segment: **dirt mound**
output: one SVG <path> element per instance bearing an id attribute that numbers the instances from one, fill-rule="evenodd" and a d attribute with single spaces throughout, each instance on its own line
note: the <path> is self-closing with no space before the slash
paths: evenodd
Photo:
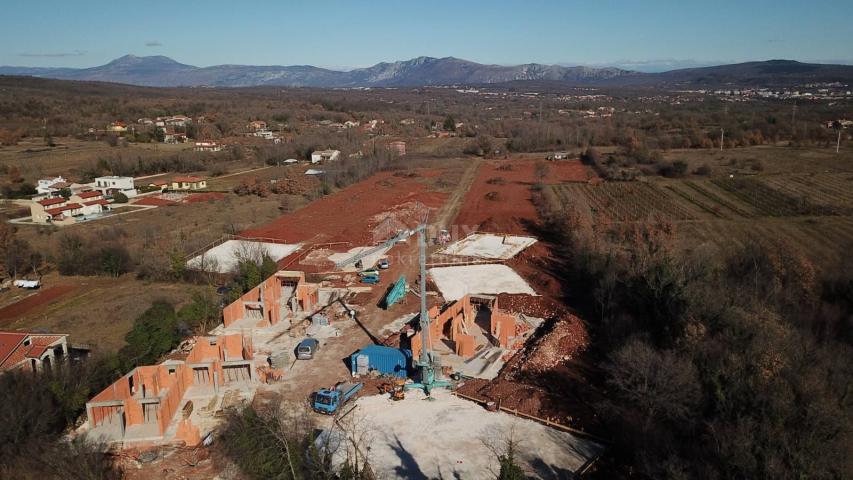
<path id="1" fill-rule="evenodd" d="M 554 319 L 568 315 L 570 315 L 564 306 L 557 302 L 546 297 L 521 294 L 512 294 L 502 293 L 497 296 L 498 304 L 501 309 L 515 313 L 521 313 L 528 316 L 546 319 Z"/>
<path id="2" fill-rule="evenodd" d="M 488 192 L 485 196 L 486 199 L 492 201 L 499 201 L 503 200 L 503 196 L 499 193 L 495 191 Z"/>
<path id="3" fill-rule="evenodd" d="M 586 330 L 578 317 L 570 315 L 560 319 L 554 323 L 549 331 L 534 340 L 532 344 L 528 345 L 513 365 L 513 369 L 520 373 L 527 374 L 541 374 L 556 367 L 562 363 L 572 359 L 574 355 L 585 349 L 589 341 Z"/>

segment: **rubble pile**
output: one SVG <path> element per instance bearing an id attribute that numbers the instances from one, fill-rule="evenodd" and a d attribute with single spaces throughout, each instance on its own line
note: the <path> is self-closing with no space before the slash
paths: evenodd
<path id="1" fill-rule="evenodd" d="M 585 329 L 577 317 L 570 315 L 557 320 L 549 331 L 534 341 L 523 353 L 519 361 L 513 365 L 520 373 L 528 374 L 533 373 L 538 374 L 549 370 L 570 359 L 587 345 L 588 339 Z"/>

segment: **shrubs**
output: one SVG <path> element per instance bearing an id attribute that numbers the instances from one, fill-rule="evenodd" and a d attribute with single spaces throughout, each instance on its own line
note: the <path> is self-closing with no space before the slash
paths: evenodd
<path id="1" fill-rule="evenodd" d="M 113 202 L 119 204 L 124 204 L 128 203 L 128 197 L 124 194 L 121 192 L 115 192 L 113 195 Z"/>
<path id="2" fill-rule="evenodd" d="M 148 365 L 156 363 L 159 357 L 175 348 L 181 339 L 177 327 L 177 316 L 172 305 L 165 301 L 159 299 L 136 320 L 132 329 L 125 338 L 127 345 L 120 350 L 119 355 L 124 366 L 132 368 L 137 365 Z"/>
<path id="3" fill-rule="evenodd" d="M 685 176 L 687 172 L 688 168 L 688 164 L 686 162 L 678 160 L 671 163 L 663 163 L 658 166 L 658 173 L 662 176 L 669 178 L 680 178 Z"/>
<path id="4" fill-rule="evenodd" d="M 101 275 L 117 277 L 131 270 L 132 264 L 130 255 L 126 247 L 116 241 L 108 240 L 84 239 L 75 233 L 65 232 L 59 238 L 59 246 L 55 259 L 60 275 Z"/>

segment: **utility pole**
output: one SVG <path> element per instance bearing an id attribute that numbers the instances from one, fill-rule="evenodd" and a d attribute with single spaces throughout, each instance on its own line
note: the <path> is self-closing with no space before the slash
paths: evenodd
<path id="1" fill-rule="evenodd" d="M 791 122 L 792 136 L 792 140 L 795 133 L 795 119 L 797 108 L 796 100 L 792 107 L 792 118 Z"/>
<path id="2" fill-rule="evenodd" d="M 721 126 L 721 138 L 720 147 L 720 151 L 723 151 L 724 141 L 724 130 Z"/>
<path id="3" fill-rule="evenodd" d="M 837 128 L 837 136 L 836 153 L 838 154 L 840 150 L 840 142 L 842 130 L 841 128 Z"/>

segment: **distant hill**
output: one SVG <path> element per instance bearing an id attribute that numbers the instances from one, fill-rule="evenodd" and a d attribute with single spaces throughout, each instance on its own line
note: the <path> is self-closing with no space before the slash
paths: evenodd
<path id="1" fill-rule="evenodd" d="M 685 85 L 714 87 L 724 85 L 783 87 L 819 82 L 832 82 L 853 83 L 853 66 L 847 65 L 805 63 L 789 60 L 770 60 L 715 66 L 683 69 L 622 79 L 616 79 L 614 83 L 636 85 Z"/>
<path id="2" fill-rule="evenodd" d="M 627 71 L 615 68 L 566 67 L 552 65 L 530 64 L 514 66 L 484 65 L 451 57 L 444 58 L 420 57 L 411 60 L 377 64 L 371 67 L 349 71 L 338 71 L 309 66 L 265 66 L 223 65 L 200 67 L 182 64 L 164 56 L 141 57 L 127 55 L 101 66 L 82 69 L 59 69 L 16 67 L 0 67 L 0 75 L 24 75 L 56 79 L 104 81 L 146 86 L 219 86 L 223 87 L 270 86 L 314 87 L 407 86 L 502 83 L 510 81 L 545 80 L 585 83 L 633 74 Z"/>
<path id="3" fill-rule="evenodd" d="M 660 73 L 641 73 L 615 68 L 569 67 L 534 63 L 514 66 L 486 65 L 452 57 L 439 58 L 423 57 L 389 63 L 380 63 L 370 67 L 348 71 L 339 71 L 310 66 L 268 66 L 224 65 L 197 67 L 180 63 L 164 56 L 139 56 L 127 55 L 101 66 L 81 69 L 61 68 L 0 67 L 0 75 L 21 75 L 57 79 L 99 81 L 158 87 L 187 86 L 243 87 L 256 86 L 325 87 L 369 87 L 491 84 L 513 82 L 553 82 L 569 85 L 612 85 L 631 86 L 682 85 L 701 86 L 750 85 L 783 86 L 814 82 L 834 82 L 853 83 L 853 66 L 803 63 L 786 60 L 776 60 L 676 70 Z"/>

